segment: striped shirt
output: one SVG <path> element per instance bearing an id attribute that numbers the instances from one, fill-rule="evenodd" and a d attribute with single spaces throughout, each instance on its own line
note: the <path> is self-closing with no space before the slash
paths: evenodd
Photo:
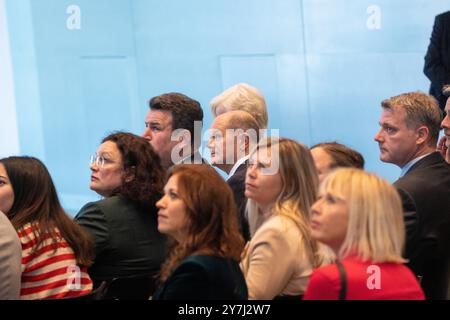
<path id="1" fill-rule="evenodd" d="M 58 240 L 55 244 L 48 233 L 39 235 L 45 238 L 37 251 L 34 250 L 37 243 L 37 239 L 32 231 L 32 225 L 29 223 L 19 229 L 18 233 L 22 247 L 22 258 L 21 299 L 27 300 L 36 299 L 53 299 L 70 297 L 74 297 L 86 294 L 92 291 L 92 281 L 87 273 L 87 269 L 78 267 L 76 263 L 75 255 L 72 249 L 65 239 L 61 237 L 60 233 L 57 229 Z"/>

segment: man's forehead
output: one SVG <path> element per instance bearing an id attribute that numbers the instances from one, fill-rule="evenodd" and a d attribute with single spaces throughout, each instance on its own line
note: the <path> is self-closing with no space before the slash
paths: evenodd
<path id="1" fill-rule="evenodd" d="M 172 116 L 171 112 L 163 110 L 152 110 L 150 109 L 147 114 L 146 119 L 147 122 L 154 122 L 167 124 L 172 123 Z"/>
<path id="2" fill-rule="evenodd" d="M 211 125 L 211 129 L 217 129 L 223 131 L 227 128 L 227 121 L 224 121 L 224 118 L 220 117 L 216 117 Z"/>
<path id="3" fill-rule="evenodd" d="M 380 122 L 402 122 L 405 120 L 406 116 L 406 112 L 404 108 L 398 107 L 399 108 L 391 109 L 383 109 L 383 111 L 381 115 Z"/>

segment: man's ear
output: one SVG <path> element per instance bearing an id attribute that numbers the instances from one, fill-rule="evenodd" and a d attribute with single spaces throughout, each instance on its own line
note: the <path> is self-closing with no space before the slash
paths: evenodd
<path id="1" fill-rule="evenodd" d="M 416 142 L 417 144 L 421 144 L 426 143 L 429 139 L 430 134 L 429 129 L 428 127 L 424 126 L 420 126 L 416 131 L 417 137 Z"/>
<path id="2" fill-rule="evenodd" d="M 172 163 L 177 163 L 181 162 L 184 158 L 188 156 L 192 153 L 191 140 L 191 135 L 188 129 L 177 129 L 172 132 L 171 136 L 172 146 L 170 155 Z"/>
<path id="3" fill-rule="evenodd" d="M 176 137 L 177 145 L 181 147 L 181 148 L 189 144 L 191 144 L 191 136 L 189 131 L 187 130 L 183 130 L 179 132 Z"/>
<path id="4" fill-rule="evenodd" d="M 240 150 L 244 151 L 245 153 L 249 148 L 249 137 L 248 135 L 244 133 L 239 136 L 239 146 Z"/>

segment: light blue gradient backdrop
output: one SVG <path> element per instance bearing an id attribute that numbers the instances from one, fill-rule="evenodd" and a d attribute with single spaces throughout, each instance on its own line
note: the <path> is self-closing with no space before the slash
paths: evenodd
<path id="1" fill-rule="evenodd" d="M 429 83 L 422 72 L 424 55 L 427 48 L 435 15 L 450 9 L 449 1 L 437 0 L 217 0 L 6 0 L 7 23 L 9 31 L 20 154 L 38 156 L 46 163 L 55 181 L 65 207 L 73 214 L 86 202 L 99 198 L 88 188 L 89 178 L 88 160 L 106 133 L 115 130 L 126 130 L 141 134 L 149 97 L 177 90 L 200 101 L 205 111 L 205 127 L 209 127 L 212 120 L 208 102 L 224 89 L 238 82 L 247 82 L 261 89 L 267 98 L 271 128 L 279 128 L 282 136 L 294 138 L 308 145 L 327 140 L 337 140 L 363 152 L 368 169 L 393 181 L 399 173 L 399 168 L 378 161 L 378 149 L 373 137 L 377 131 L 381 99 L 407 91 L 419 90 L 427 91 Z M 68 5 L 78 5 L 81 10 L 81 30 L 67 30 Z M 369 30 L 365 24 L 370 15 L 366 11 L 371 4 L 381 8 L 381 30 Z"/>

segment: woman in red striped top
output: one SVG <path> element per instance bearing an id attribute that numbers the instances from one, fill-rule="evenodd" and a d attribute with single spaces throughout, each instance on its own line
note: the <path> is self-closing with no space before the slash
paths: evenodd
<path id="1" fill-rule="evenodd" d="M 10 193 L 10 208 L 5 212 L 18 232 L 22 247 L 22 256 L 21 299 L 49 299 L 74 297 L 86 294 L 92 291 L 92 282 L 85 269 L 93 263 L 94 249 L 92 241 L 82 228 L 77 225 L 65 212 L 60 203 L 51 177 L 44 164 L 37 159 L 30 157 L 8 157 L 0 160 L 0 168 L 5 174 L 4 184 L 9 184 L 13 192 Z"/>

